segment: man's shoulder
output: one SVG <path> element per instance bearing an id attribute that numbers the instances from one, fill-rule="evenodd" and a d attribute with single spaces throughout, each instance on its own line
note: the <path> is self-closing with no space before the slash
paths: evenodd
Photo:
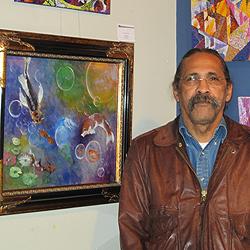
<path id="1" fill-rule="evenodd" d="M 245 125 L 243 125 L 233 120 L 228 117 L 225 117 L 225 118 L 227 125 L 228 133 L 228 137 L 233 140 L 245 140 L 245 139 L 249 140 L 250 138 L 250 127 Z"/>
<path id="2" fill-rule="evenodd" d="M 167 124 L 164 124 L 164 125 L 154 128 L 143 133 L 137 136 L 132 140 L 135 141 L 141 141 L 146 140 L 152 138 L 158 133 L 160 132 L 158 131 L 164 130 L 167 126 Z"/>

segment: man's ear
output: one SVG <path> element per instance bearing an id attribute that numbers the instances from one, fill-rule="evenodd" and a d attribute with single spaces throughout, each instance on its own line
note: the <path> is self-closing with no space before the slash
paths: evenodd
<path id="1" fill-rule="evenodd" d="M 176 101 L 177 102 L 179 102 L 179 92 L 177 87 L 175 87 L 177 86 L 173 87 L 173 94 Z"/>
<path id="2" fill-rule="evenodd" d="M 226 89 L 227 93 L 226 98 L 226 102 L 229 102 L 231 99 L 233 91 L 233 87 L 232 83 L 231 83 L 227 85 L 227 91 Z"/>

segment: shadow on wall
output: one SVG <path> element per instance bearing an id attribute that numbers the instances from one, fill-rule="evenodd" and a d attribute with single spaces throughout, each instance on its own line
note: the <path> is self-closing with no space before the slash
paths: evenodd
<path id="1" fill-rule="evenodd" d="M 118 203 L 114 203 L 116 204 L 110 204 L 102 205 L 101 204 L 102 208 L 98 214 L 98 215 L 95 222 L 96 224 L 95 228 L 95 232 L 97 239 L 94 236 L 91 249 L 94 250 L 119 250 L 120 248 L 119 238 L 118 219 Z"/>

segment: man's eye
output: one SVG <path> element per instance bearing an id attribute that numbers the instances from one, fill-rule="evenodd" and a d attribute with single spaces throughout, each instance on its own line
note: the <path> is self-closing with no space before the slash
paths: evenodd
<path id="1" fill-rule="evenodd" d="M 208 80 L 212 82 L 216 82 L 219 81 L 219 77 L 215 76 L 208 76 Z"/>
<path id="2" fill-rule="evenodd" d="M 189 75 L 191 76 L 187 76 L 185 79 L 187 82 L 192 81 L 197 81 L 198 80 L 197 76 L 193 75 Z"/>

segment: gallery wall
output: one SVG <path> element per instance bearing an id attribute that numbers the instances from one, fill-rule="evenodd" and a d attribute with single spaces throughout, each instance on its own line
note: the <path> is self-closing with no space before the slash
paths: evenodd
<path id="1" fill-rule="evenodd" d="M 176 28 L 176 1 L 169 1 L 161 0 L 152 4 L 152 1 L 126 0 L 111 0 L 111 15 L 103 15 L 56 8 L 16 3 L 12 0 L 1 0 L 0 15 L 0 29 L 6 29 L 78 37 L 117 41 L 117 24 L 135 25 L 135 57 L 132 134 L 134 137 L 148 130 L 163 124 L 175 117 L 175 103 L 171 91 L 171 85 L 176 63 Z M 67 209 L 5 216 L 0 216 L 1 249 L 6 250 L 44 250 L 89 249 L 108 250 L 119 249 L 119 234 L 117 222 L 118 204 L 111 204 Z"/>

